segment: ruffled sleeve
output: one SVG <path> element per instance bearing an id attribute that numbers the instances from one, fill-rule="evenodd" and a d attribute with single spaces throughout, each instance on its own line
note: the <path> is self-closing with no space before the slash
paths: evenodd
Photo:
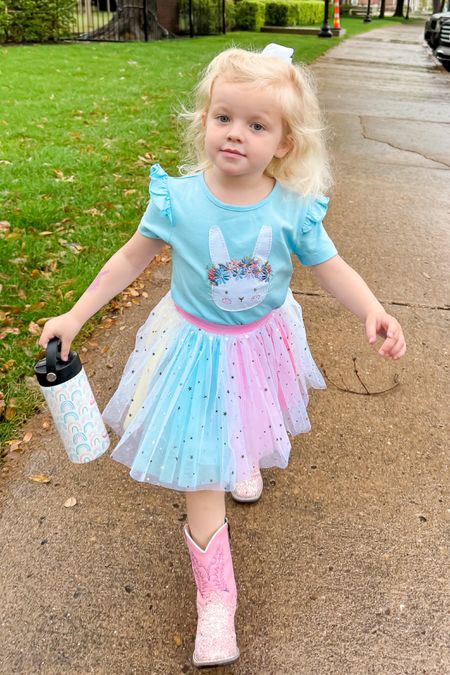
<path id="1" fill-rule="evenodd" d="M 302 264 L 306 266 L 315 265 L 324 262 L 337 254 L 336 247 L 328 235 L 322 223 L 328 209 L 329 198 L 321 194 L 320 196 L 309 202 L 303 217 L 303 221 L 298 225 L 295 252 Z"/>
<path id="2" fill-rule="evenodd" d="M 159 164 L 151 165 L 150 176 L 150 202 L 139 224 L 138 231 L 146 237 L 161 239 L 169 243 L 172 235 L 173 218 L 168 180 L 168 175 Z"/>

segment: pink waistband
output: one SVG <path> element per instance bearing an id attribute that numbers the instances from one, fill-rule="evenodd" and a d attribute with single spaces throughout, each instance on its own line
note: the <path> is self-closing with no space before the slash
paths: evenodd
<path id="1" fill-rule="evenodd" d="M 190 314 L 185 311 L 175 303 L 174 303 L 177 310 L 188 322 L 206 331 L 221 334 L 232 334 L 232 335 L 248 333 L 260 327 L 265 324 L 272 314 L 272 311 L 267 314 L 263 317 L 251 323 L 241 325 L 221 324 L 201 319 Z"/>

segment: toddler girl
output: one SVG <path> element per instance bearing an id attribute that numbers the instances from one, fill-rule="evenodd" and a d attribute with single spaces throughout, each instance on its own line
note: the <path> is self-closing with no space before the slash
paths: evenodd
<path id="1" fill-rule="evenodd" d="M 302 313 L 289 288 L 292 271 L 291 253 L 295 253 L 303 265 L 311 266 L 320 285 L 336 297 L 364 323 L 369 344 L 374 344 L 377 334 L 384 338 L 379 354 L 396 360 L 406 352 L 401 325 L 385 311 L 359 275 L 342 260 L 322 224 L 329 200 L 321 192 L 329 186 L 329 172 L 317 100 L 308 74 L 290 61 L 293 50 L 271 44 L 260 53 L 231 48 L 216 56 L 207 68 L 197 88 L 195 112 L 184 114 L 189 120 L 187 139 L 191 162 L 182 166 L 183 176 L 170 178 L 158 164 L 151 168 L 150 203 L 135 234 L 109 260 L 70 312 L 47 321 L 39 342 L 44 348 L 54 335 L 62 340 L 62 358 L 66 360 L 71 342 L 86 321 L 142 272 L 165 242 L 172 246 L 173 265 L 171 290 L 152 311 L 137 334 L 135 348 L 128 361 L 118 388 L 103 413 L 105 420 L 121 438 L 111 456 L 129 467 L 133 479 L 186 493 L 187 523 L 183 529 L 197 587 L 198 624 L 193 661 L 196 666 L 227 664 L 239 658 L 234 625 L 236 592 L 225 507 L 225 492 L 229 490 L 237 501 L 257 501 L 262 491 L 261 467 L 287 467 L 291 445 L 289 437 L 311 429 L 307 414 L 308 388 L 325 388 L 323 377 L 312 359 L 305 336 Z"/>

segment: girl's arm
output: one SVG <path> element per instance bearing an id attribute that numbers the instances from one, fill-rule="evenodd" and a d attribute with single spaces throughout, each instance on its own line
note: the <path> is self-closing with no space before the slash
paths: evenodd
<path id="1" fill-rule="evenodd" d="M 71 342 L 86 321 L 108 302 L 131 283 L 145 268 L 166 242 L 159 239 L 153 239 L 136 232 L 106 263 L 97 275 L 95 279 L 69 312 L 49 320 L 45 325 L 39 341 L 40 345 L 45 348 L 52 337 L 59 337 L 62 343 L 61 356 L 63 360 L 67 360 Z"/>
<path id="2" fill-rule="evenodd" d="M 337 255 L 325 262 L 311 267 L 312 271 L 322 288 L 328 292 L 336 298 L 365 324 L 366 333 L 370 344 L 375 343 L 377 334 L 386 338 L 379 350 L 379 354 L 388 358 L 398 359 L 405 353 L 406 349 L 405 341 L 401 327 L 397 320 L 387 313 L 359 274 L 344 261 L 341 256 Z"/>

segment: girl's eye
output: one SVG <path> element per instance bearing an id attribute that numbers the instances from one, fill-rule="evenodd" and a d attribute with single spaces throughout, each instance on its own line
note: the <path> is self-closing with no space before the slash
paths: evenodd
<path id="1" fill-rule="evenodd" d="M 264 126 L 262 124 L 258 123 L 254 123 L 250 126 L 252 126 L 254 130 L 259 132 L 260 131 L 264 130 Z"/>
<path id="2" fill-rule="evenodd" d="M 226 123 L 229 121 L 229 117 L 226 115 L 219 115 L 215 118 L 220 122 L 222 123 Z"/>

